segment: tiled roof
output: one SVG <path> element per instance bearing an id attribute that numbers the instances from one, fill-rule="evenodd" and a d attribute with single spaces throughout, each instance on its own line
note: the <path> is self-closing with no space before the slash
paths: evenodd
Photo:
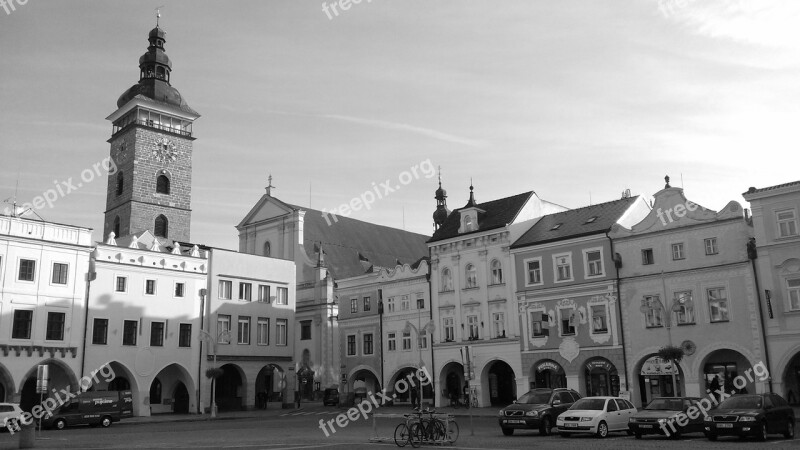
<path id="1" fill-rule="evenodd" d="M 289 204 L 293 208 L 306 211 L 304 218 L 304 246 L 309 260 L 316 261 L 320 242 L 324 253 L 325 264 L 334 277 L 339 279 L 348 278 L 372 272 L 381 267 L 393 268 L 398 264 L 407 264 L 418 263 L 420 259 L 428 255 L 426 243 L 427 236 L 381 225 L 374 224 L 342 216 L 336 216 L 337 221 L 329 214 L 326 219 L 321 211 Z"/>
<path id="2" fill-rule="evenodd" d="M 496 228 L 503 227 L 512 222 L 520 211 L 526 204 L 533 194 L 533 190 L 521 194 L 477 204 L 476 207 L 486 212 L 479 214 L 478 221 L 478 229 L 470 233 L 462 233 L 461 236 L 473 233 L 482 232 Z M 442 225 L 428 241 L 429 243 L 447 239 L 459 236 L 460 220 L 459 212 L 465 208 L 461 208 L 454 211 L 450 214 Z"/>
<path id="3" fill-rule="evenodd" d="M 607 232 L 611 227 L 628 209 L 637 200 L 638 196 L 608 202 L 584 207 L 544 216 L 518 239 L 511 247 L 516 248 L 582 236 Z"/>
<path id="4" fill-rule="evenodd" d="M 800 185 L 800 181 L 793 182 L 762 188 L 758 188 L 752 187 L 746 192 L 741 195 L 747 195 L 774 190 L 786 187 L 796 186 Z"/>

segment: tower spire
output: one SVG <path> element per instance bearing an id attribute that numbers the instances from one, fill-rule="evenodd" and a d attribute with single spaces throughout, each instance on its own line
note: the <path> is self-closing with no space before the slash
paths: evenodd
<path id="1" fill-rule="evenodd" d="M 442 189 L 441 174 L 441 166 L 438 167 L 439 177 L 439 186 L 435 193 L 435 198 L 437 202 L 437 206 L 436 210 L 433 214 L 434 226 L 435 230 L 442 226 L 449 215 L 450 211 L 447 208 L 446 200 L 447 196 L 446 190 Z"/>
<path id="2" fill-rule="evenodd" d="M 156 28 L 160 27 L 159 26 L 159 20 L 161 16 L 160 11 L 160 9 L 164 7 L 164 5 L 160 6 L 159 5 L 156 9 Z"/>

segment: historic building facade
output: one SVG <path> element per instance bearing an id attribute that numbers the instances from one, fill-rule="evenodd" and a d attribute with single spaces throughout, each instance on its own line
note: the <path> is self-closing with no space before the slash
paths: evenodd
<path id="1" fill-rule="evenodd" d="M 527 378 L 529 388 L 569 387 L 585 395 L 619 395 L 627 386 L 617 288 L 617 272 L 608 232 L 614 224 L 629 226 L 639 222 L 650 210 L 645 201 L 638 197 L 623 197 L 622 199 L 543 216 L 511 246 L 514 259 L 516 302 L 519 313 L 523 376 Z"/>
<path id="2" fill-rule="evenodd" d="M 471 186 L 468 204 L 448 214 L 444 200 L 446 194 L 441 187 L 437 191 L 437 211 L 433 217 L 439 227 L 428 242 L 431 261 L 431 282 L 433 322 L 436 326 L 433 347 L 436 406 L 447 405 L 454 391 L 462 392 L 467 384 L 474 392 L 479 406 L 506 404 L 515 399 L 517 394 L 527 391 L 528 382 L 523 370 L 520 355 L 520 331 L 514 299 L 515 285 L 510 246 L 531 224 L 533 220 L 547 214 L 562 211 L 566 208 L 541 200 L 533 191 L 483 203 L 476 202 Z"/>
<path id="3" fill-rule="evenodd" d="M 682 395 L 705 396 L 707 388 L 723 388 L 728 392 L 763 392 L 767 383 L 754 377 L 743 386 L 734 386 L 734 380 L 765 359 L 764 346 L 759 320 L 755 283 L 747 249 L 753 231 L 739 202 L 731 201 L 719 212 L 704 208 L 686 199 L 681 188 L 670 187 L 667 177 L 667 186 L 654 195 L 655 202 L 649 215 L 631 227 L 615 224 L 610 234 L 613 241 L 612 251 L 619 256 L 620 298 L 632 402 L 642 406 L 656 396 Z M 677 367 L 656 357 L 660 348 L 669 345 L 682 348 L 685 356 Z"/>
<path id="4" fill-rule="evenodd" d="M 760 286 L 759 297 L 769 352 L 768 366 L 771 376 L 772 389 L 796 406 L 800 400 L 800 181 L 758 189 L 752 188 L 742 195 L 751 204 L 755 239 L 753 251 Z"/>
<path id="5" fill-rule="evenodd" d="M 18 402 L 26 410 L 39 403 L 39 396 L 36 392 L 37 365 L 49 366 L 49 389 L 77 391 L 79 379 L 83 376 L 84 343 L 85 296 L 91 249 L 91 233 L 90 229 L 13 216 L 0 216 L 0 402 Z"/>

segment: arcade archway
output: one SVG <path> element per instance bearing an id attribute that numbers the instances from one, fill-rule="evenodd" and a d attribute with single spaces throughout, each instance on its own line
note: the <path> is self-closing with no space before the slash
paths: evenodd
<path id="1" fill-rule="evenodd" d="M 243 401 L 246 392 L 245 376 L 241 368 L 235 364 L 225 364 L 219 368 L 223 371 L 221 376 L 216 379 L 216 403 L 219 411 L 227 411 L 242 410 L 244 405 Z"/>
<path id="2" fill-rule="evenodd" d="M 493 406 L 506 406 L 511 403 L 516 399 L 516 386 L 514 370 L 504 361 L 498 360 L 489 363 L 486 367 L 484 376 L 482 378 L 483 380 L 484 400 L 487 390 L 489 395 L 489 403 Z"/>

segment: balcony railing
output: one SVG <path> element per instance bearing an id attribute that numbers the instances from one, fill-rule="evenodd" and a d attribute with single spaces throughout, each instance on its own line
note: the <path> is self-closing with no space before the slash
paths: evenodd
<path id="1" fill-rule="evenodd" d="M 183 136 L 190 137 L 192 136 L 192 132 L 187 130 L 176 128 L 149 120 L 136 120 L 129 123 L 123 127 L 121 127 L 114 132 L 114 135 L 122 131 L 127 129 L 132 126 L 139 125 L 157 129 L 171 133 L 176 134 Z"/>

